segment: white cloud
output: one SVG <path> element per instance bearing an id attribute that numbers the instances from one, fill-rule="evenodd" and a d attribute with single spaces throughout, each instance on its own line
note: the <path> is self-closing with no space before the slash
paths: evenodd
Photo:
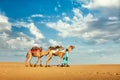
<path id="1" fill-rule="evenodd" d="M 45 17 L 41 14 L 34 14 L 30 17 L 34 17 L 32 18 L 37 17 Z"/>
<path id="2" fill-rule="evenodd" d="M 96 18 L 90 13 L 85 16 L 84 17 L 82 13 L 78 8 L 74 8 L 73 10 L 74 14 L 73 18 L 69 20 L 69 22 L 64 21 L 60 20 L 59 20 L 56 22 L 48 22 L 46 25 L 49 27 L 54 29 L 58 31 L 58 35 L 64 38 L 67 37 L 78 37 L 78 38 L 86 40 L 91 42 L 98 43 L 98 44 L 107 42 L 112 41 L 118 41 L 118 40 L 120 36 L 120 30 L 118 24 L 120 24 L 120 23 L 112 23 L 112 21 L 110 25 L 109 23 L 108 25 L 109 19 L 105 20 L 103 18 L 103 20 L 96 17 Z M 63 18 L 63 19 L 64 20 L 66 17 Z"/>
<path id="3" fill-rule="evenodd" d="M 24 49 L 32 47 L 35 43 L 35 42 L 32 38 L 30 39 L 29 37 L 22 33 L 18 33 L 21 35 L 16 37 L 17 38 L 8 39 L 6 42 L 9 46 L 11 49 Z"/>
<path id="4" fill-rule="evenodd" d="M 108 40 L 106 39 L 99 39 L 97 40 L 96 38 L 95 42 L 98 44 L 100 44 L 108 42 Z"/>
<path id="5" fill-rule="evenodd" d="M 10 35 L 4 32 L 1 34 L 0 33 L 0 37 L 4 39 L 5 39 Z"/>
<path id="6" fill-rule="evenodd" d="M 46 46 L 46 42 L 36 40 L 33 38 L 28 36 L 22 32 L 17 32 L 16 35 L 18 36 L 13 36 L 6 33 L 0 34 L 0 49 L 4 49 L 2 50 L 7 49 L 8 51 L 11 50 L 26 50 L 27 48 L 27 50 L 31 48 L 32 47 L 37 45 L 39 48 L 40 46 L 45 47 Z M 13 34 L 12 32 L 11 34 Z"/>
<path id="7" fill-rule="evenodd" d="M 107 19 L 112 20 L 118 20 L 118 17 L 110 17 Z"/>
<path id="8" fill-rule="evenodd" d="M 91 12 L 95 12 L 93 13 L 97 16 L 95 17 L 118 17 L 119 19 L 120 13 L 119 15 L 120 11 L 120 4 L 119 6 L 120 1 L 118 0 L 111 0 L 113 1 L 109 0 L 85 0 L 87 1 L 81 0 L 77 0 L 77 2 L 81 4 L 81 3 L 85 3 L 81 5 L 83 6 L 81 7 L 86 8 Z"/>
<path id="9" fill-rule="evenodd" d="M 0 14 L 0 50 L 8 49 L 7 50 L 7 51 L 12 50 L 25 50 L 31 48 L 31 47 L 36 45 L 37 44 L 38 46 L 42 46 L 43 47 L 47 45 L 47 42 L 45 42 L 42 40 L 44 37 L 42 33 L 40 31 L 35 25 L 33 22 L 29 23 L 25 22 L 21 22 L 11 23 L 8 21 L 8 17 L 2 14 Z M 34 38 L 23 33 L 25 31 L 21 32 L 13 32 L 12 30 L 12 26 L 19 27 L 19 28 L 22 27 L 28 28 L 29 31 L 30 29 L 31 34 L 32 34 L 36 37 Z"/>
<path id="10" fill-rule="evenodd" d="M 66 16 L 66 13 L 64 12 L 63 11 L 62 16 Z"/>
<path id="11" fill-rule="evenodd" d="M 64 17 L 63 20 L 68 21 L 70 21 L 70 18 L 68 17 Z"/>
<path id="12" fill-rule="evenodd" d="M 58 3 L 58 7 L 61 7 L 60 3 L 59 5 Z"/>
<path id="13" fill-rule="evenodd" d="M 87 4 L 92 0 L 72 0 L 74 1 L 78 3 L 84 2 L 82 3 Z"/>
<path id="14" fill-rule="evenodd" d="M 36 36 L 37 41 L 39 39 L 43 39 L 44 37 L 42 33 L 40 31 L 34 24 L 35 23 L 30 23 L 29 25 L 28 23 L 28 28 L 29 28 L 31 33 Z"/>
<path id="15" fill-rule="evenodd" d="M 67 31 L 70 26 L 69 24 L 65 23 L 61 20 L 60 20 L 56 23 L 47 23 L 46 25 L 50 27 L 51 28 L 55 29 L 56 30 L 60 32 L 58 33 L 61 37 L 65 37 L 69 34 L 68 33 Z"/>
<path id="16" fill-rule="evenodd" d="M 79 11 L 79 9 L 73 9 L 73 11 L 75 15 L 72 20 L 69 21 L 73 24 L 69 24 L 66 22 L 61 21 L 63 20 L 59 20 L 59 21 L 55 23 L 51 23 L 51 22 L 46 24 L 47 26 L 52 28 L 58 31 L 59 31 L 58 35 L 64 38 L 68 36 L 75 36 L 80 37 L 81 34 L 79 32 L 85 29 L 86 29 L 86 24 L 83 23 L 84 20 L 82 15 Z M 65 19 L 66 17 L 62 18 Z M 69 17 L 66 18 L 70 19 L 69 18 Z"/>
<path id="17" fill-rule="evenodd" d="M 5 16 L 1 14 L 0 15 L 0 22 L 6 22 L 7 23 L 8 22 L 8 18 Z"/>
<path id="18" fill-rule="evenodd" d="M 73 10 L 75 17 L 80 18 L 78 19 L 83 19 L 83 16 L 81 11 L 77 8 L 73 8 Z"/>
<path id="19" fill-rule="evenodd" d="M 90 12 L 89 15 L 88 13 L 86 17 L 84 17 L 84 21 L 87 22 L 98 21 L 98 18 L 95 18 Z"/>
<path id="20" fill-rule="evenodd" d="M 54 39 L 50 39 L 49 41 L 50 45 L 54 46 L 59 45 L 61 45 L 61 42 L 53 40 Z"/>
<path id="21" fill-rule="evenodd" d="M 112 24 L 120 24 L 120 21 L 116 21 L 115 19 L 114 21 L 109 21 L 106 23 L 107 25 L 112 25 Z M 116 26 L 119 26 L 119 25 L 116 25 Z M 113 19 L 112 19 L 113 20 Z"/>
<path id="22" fill-rule="evenodd" d="M 8 17 L 7 17 L 2 14 L 0 14 L 0 32 L 3 31 L 10 31 L 11 29 L 11 24 L 8 20 Z"/>
<path id="23" fill-rule="evenodd" d="M 87 4 L 86 4 L 82 6 L 90 9 L 93 9 L 103 7 L 111 7 L 120 8 L 120 4 L 119 6 L 120 1 L 118 0 L 111 0 L 113 1 L 109 0 L 94 0 L 92 1 Z"/>
<path id="24" fill-rule="evenodd" d="M 40 31 L 35 25 L 35 24 L 31 22 L 31 23 L 22 22 L 18 22 L 12 25 L 15 25 L 13 26 L 20 27 L 25 27 L 29 29 L 31 33 L 35 36 L 37 40 L 39 39 L 43 39 L 44 37 L 42 33 Z"/>
<path id="25" fill-rule="evenodd" d="M 54 9 L 57 13 L 58 9 L 56 6 Z"/>
<path id="26" fill-rule="evenodd" d="M 18 49 L 16 50 L 30 49 L 28 48 L 32 47 L 33 44 L 35 44 L 35 40 L 34 39 L 29 37 L 23 33 L 21 32 L 16 34 L 18 34 L 16 37 L 8 34 L 8 33 L 3 32 L 3 34 L 0 34 L 0 49 L 7 49 L 8 51 L 12 49 L 14 50 Z M 12 32 L 11 34 L 13 34 Z"/>

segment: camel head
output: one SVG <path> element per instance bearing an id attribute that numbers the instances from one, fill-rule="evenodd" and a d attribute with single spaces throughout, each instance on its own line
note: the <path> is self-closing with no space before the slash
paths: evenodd
<path id="1" fill-rule="evenodd" d="M 71 45 L 68 47 L 68 51 L 70 52 L 76 47 L 72 45 Z"/>

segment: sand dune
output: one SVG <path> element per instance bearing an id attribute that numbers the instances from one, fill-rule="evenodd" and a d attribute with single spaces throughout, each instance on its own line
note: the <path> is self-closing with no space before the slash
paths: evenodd
<path id="1" fill-rule="evenodd" d="M 120 80 L 120 65 L 91 65 L 73 65 L 69 67 L 61 67 L 53 66 L 45 68 L 46 67 L 38 67 L 40 66 L 34 67 L 26 67 L 25 68 L 24 63 L 11 62 L 0 62 L 0 80 Z"/>

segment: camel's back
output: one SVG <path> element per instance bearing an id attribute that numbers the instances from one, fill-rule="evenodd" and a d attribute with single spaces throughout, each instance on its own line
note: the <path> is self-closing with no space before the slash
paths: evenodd
<path id="1" fill-rule="evenodd" d="M 32 56 L 36 57 L 41 56 L 41 54 L 42 48 L 36 47 L 37 46 L 31 48 L 31 52 Z"/>

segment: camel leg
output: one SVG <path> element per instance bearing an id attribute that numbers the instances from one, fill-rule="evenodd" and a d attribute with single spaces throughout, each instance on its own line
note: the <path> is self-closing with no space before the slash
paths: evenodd
<path id="1" fill-rule="evenodd" d="M 28 60 L 30 66 L 32 67 L 31 61 L 32 57 L 32 55 Z"/>
<path id="2" fill-rule="evenodd" d="M 40 57 L 39 61 L 40 59 L 40 67 L 44 67 L 42 65 L 42 57 Z"/>
<path id="3" fill-rule="evenodd" d="M 26 58 L 25 62 L 25 66 L 28 67 L 28 59 L 30 58 Z"/>
<path id="4" fill-rule="evenodd" d="M 48 67 L 48 63 L 49 64 L 52 57 L 53 56 L 52 53 L 50 53 L 46 62 L 46 66 L 44 67 Z"/>
<path id="5" fill-rule="evenodd" d="M 39 62 L 39 56 L 35 64 L 34 63 L 34 67 L 36 67 L 38 62 Z"/>
<path id="6" fill-rule="evenodd" d="M 29 57 L 27 52 L 25 63 L 25 66 L 28 67 L 28 61 Z"/>
<path id="7" fill-rule="evenodd" d="M 27 68 L 30 63 L 30 67 L 32 65 L 31 62 L 31 58 L 33 57 L 28 57 L 30 58 L 26 58 L 25 63 L 25 65 Z M 29 64 L 28 63 L 29 61 Z"/>
<path id="8" fill-rule="evenodd" d="M 25 62 L 25 66 L 28 67 L 28 61 L 29 63 L 30 65 L 30 61 L 32 57 L 32 55 L 31 55 L 28 53 L 27 53 Z"/>
<path id="9" fill-rule="evenodd" d="M 58 66 L 57 64 L 58 68 L 60 66 L 60 62 L 61 62 L 60 58 L 58 58 Z"/>
<path id="10" fill-rule="evenodd" d="M 59 67 L 61 64 L 61 60 L 63 59 L 59 58 L 58 59 L 58 63 L 57 67 Z"/>

